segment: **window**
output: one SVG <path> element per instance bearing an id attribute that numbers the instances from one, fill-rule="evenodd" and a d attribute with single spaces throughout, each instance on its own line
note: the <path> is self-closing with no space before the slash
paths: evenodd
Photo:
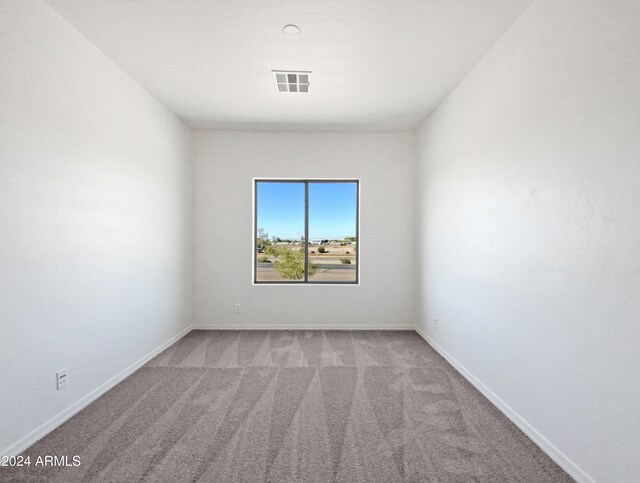
<path id="1" fill-rule="evenodd" d="M 359 279 L 358 247 L 359 237 L 359 180 L 327 180 L 257 179 L 254 186 L 255 211 L 254 216 L 254 284 L 280 283 L 291 284 L 357 284 Z"/>

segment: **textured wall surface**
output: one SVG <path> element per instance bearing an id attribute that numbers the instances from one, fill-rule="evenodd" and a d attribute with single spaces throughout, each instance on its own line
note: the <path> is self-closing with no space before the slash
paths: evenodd
<path id="1" fill-rule="evenodd" d="M 189 163 L 191 134 L 186 127 L 41 0 L 0 2 L 0 296 L 0 451 L 4 450 L 185 328 L 189 322 Z M 68 371 L 68 386 L 57 392 L 54 374 L 62 368 Z"/>
<path id="2" fill-rule="evenodd" d="M 443 348 L 586 473 L 599 482 L 636 482 L 640 471 L 640 417 L 640 323 L 640 47 L 640 4 L 636 1 L 536 0 L 419 131 L 420 179 L 420 297 L 422 327 Z"/>
<path id="3" fill-rule="evenodd" d="M 194 190 L 195 207 L 194 323 L 224 326 L 331 327 L 392 327 L 414 325 L 414 186 L 414 135 L 410 133 L 320 133 L 200 132 L 196 135 Z M 253 177 L 292 178 L 360 178 L 361 202 L 360 286 L 252 286 L 252 181 Z M 234 303 L 242 303 L 242 314 L 233 314 Z"/>

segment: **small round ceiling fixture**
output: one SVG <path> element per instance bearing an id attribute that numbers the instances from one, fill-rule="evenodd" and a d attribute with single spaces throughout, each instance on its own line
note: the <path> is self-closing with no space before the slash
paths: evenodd
<path id="1" fill-rule="evenodd" d="M 301 31 L 299 27 L 293 24 L 289 24 L 284 26 L 283 31 L 283 35 L 287 37 L 293 38 L 298 37 L 301 33 Z"/>

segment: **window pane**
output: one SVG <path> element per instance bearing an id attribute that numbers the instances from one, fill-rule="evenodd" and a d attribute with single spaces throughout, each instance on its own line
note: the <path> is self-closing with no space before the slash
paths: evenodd
<path id="1" fill-rule="evenodd" d="M 256 282 L 292 282 L 304 280 L 304 247 L 305 213 L 305 185 L 301 182 L 276 182 L 258 181 L 256 185 L 256 218 L 257 237 L 255 249 L 256 253 Z"/>
<path id="2" fill-rule="evenodd" d="M 309 280 L 315 282 L 356 282 L 357 242 L 356 238 L 357 214 L 357 184 L 353 182 L 309 182 L 309 189 Z"/>

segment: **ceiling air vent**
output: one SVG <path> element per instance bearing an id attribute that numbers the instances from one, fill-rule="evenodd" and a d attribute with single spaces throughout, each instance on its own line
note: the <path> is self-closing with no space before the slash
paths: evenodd
<path id="1" fill-rule="evenodd" d="M 310 78 L 311 72 L 307 71 L 282 71 L 274 70 L 272 72 L 277 92 L 286 92 L 305 93 L 309 92 Z"/>

